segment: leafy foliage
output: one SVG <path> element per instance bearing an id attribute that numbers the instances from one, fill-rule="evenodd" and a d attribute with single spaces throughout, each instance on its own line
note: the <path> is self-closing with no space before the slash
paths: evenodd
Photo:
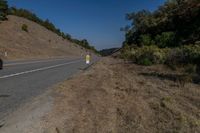
<path id="1" fill-rule="evenodd" d="M 131 26 L 127 26 L 123 29 L 126 33 L 122 51 L 120 57 L 131 60 L 136 63 L 141 65 L 166 64 L 172 68 L 176 68 L 173 66 L 184 66 L 187 73 L 193 73 L 195 72 L 200 74 L 200 33 L 200 0 L 168 0 L 165 4 L 159 7 L 157 11 L 151 12 L 144 10 L 134 13 L 127 14 L 127 19 L 132 22 Z"/>
<path id="2" fill-rule="evenodd" d="M 155 40 L 156 43 L 158 47 L 163 48 L 168 47 L 172 47 L 176 46 L 175 34 L 172 32 L 164 32 L 160 35 L 156 35 Z"/>
<path id="3" fill-rule="evenodd" d="M 7 2 L 6 0 L 0 0 L 0 21 L 7 20 L 6 16 L 8 11 L 8 7 Z"/>
<path id="4" fill-rule="evenodd" d="M 129 52 L 128 50 L 124 51 L 123 55 L 124 54 L 125 56 L 128 52 L 129 59 L 130 59 L 134 62 L 138 64 L 146 64 L 145 62 L 152 62 L 147 64 L 157 64 L 164 63 L 166 59 L 166 54 L 167 56 L 168 49 L 161 49 L 154 45 L 150 45 L 152 46 L 146 46 L 135 48 L 129 49 Z"/>
<path id="5" fill-rule="evenodd" d="M 156 43 L 152 40 L 152 39 L 150 35 L 146 34 L 142 35 L 140 37 L 139 43 L 142 45 L 148 45 L 148 46 Z"/>
<path id="6" fill-rule="evenodd" d="M 168 0 L 164 5 L 159 7 L 159 9 L 153 12 L 151 12 L 144 10 L 140 11 L 136 13 L 131 13 L 127 15 L 127 19 L 131 21 L 133 23 L 132 24 L 126 33 L 126 39 L 124 43 L 124 44 L 135 45 L 139 46 L 144 45 L 144 41 L 140 41 L 142 36 L 148 43 L 149 39 L 146 35 L 150 35 L 150 37 L 156 42 L 157 40 L 157 45 L 160 47 L 174 47 L 185 44 L 192 43 L 199 40 L 200 38 L 200 4 L 199 0 Z"/>

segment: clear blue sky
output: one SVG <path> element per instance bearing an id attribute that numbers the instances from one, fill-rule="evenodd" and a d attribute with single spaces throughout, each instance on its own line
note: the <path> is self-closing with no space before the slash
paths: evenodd
<path id="1" fill-rule="evenodd" d="M 128 13 L 144 9 L 147 9 L 151 11 L 155 10 L 159 5 L 163 4 L 165 0 L 8 0 L 10 6 L 15 6 L 19 8 L 24 8 L 29 10 L 33 12 L 43 19 L 48 19 L 52 22 L 59 28 L 66 33 L 69 33 L 72 37 L 80 39 L 84 39 L 85 38 L 93 45 L 98 49 L 108 48 L 113 47 L 117 47 L 121 46 L 121 45 L 124 40 L 124 33 L 120 31 L 120 28 L 130 23 L 125 20 L 125 14 Z"/>

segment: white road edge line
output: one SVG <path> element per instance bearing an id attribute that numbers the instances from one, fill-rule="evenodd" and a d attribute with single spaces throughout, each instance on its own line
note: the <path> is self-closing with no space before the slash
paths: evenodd
<path id="1" fill-rule="evenodd" d="M 72 64 L 83 61 L 81 60 L 76 60 L 78 61 L 74 61 L 61 64 L 51 66 L 47 67 L 45 67 L 37 69 L 26 71 L 18 73 L 7 75 L 0 77 L 0 79 L 3 79 L 12 77 L 21 75 L 35 72 L 40 71 L 41 71 L 54 68 L 66 65 Z"/>

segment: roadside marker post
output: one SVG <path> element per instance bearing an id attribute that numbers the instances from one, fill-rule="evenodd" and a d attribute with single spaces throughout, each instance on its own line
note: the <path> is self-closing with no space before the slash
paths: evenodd
<path id="1" fill-rule="evenodd" d="M 8 55 L 7 50 L 4 54 L 6 58 Z"/>
<path id="2" fill-rule="evenodd" d="M 86 57 L 86 64 L 89 65 L 90 63 L 90 58 L 91 58 L 89 54 L 87 54 Z"/>

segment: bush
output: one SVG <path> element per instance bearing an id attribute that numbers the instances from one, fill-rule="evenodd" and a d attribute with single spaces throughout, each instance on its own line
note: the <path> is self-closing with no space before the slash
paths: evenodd
<path id="1" fill-rule="evenodd" d="M 166 64 L 171 66 L 172 65 L 183 64 L 185 60 L 185 57 L 183 51 L 179 48 L 175 48 L 177 49 L 172 49 L 167 53 L 167 57 L 165 62 Z"/>
<path id="2" fill-rule="evenodd" d="M 175 48 L 158 48 L 157 46 L 153 45 L 149 46 L 137 47 L 133 47 L 126 45 L 122 48 L 121 57 L 124 59 L 128 59 L 132 61 L 137 64 L 149 66 L 149 65 L 158 64 L 165 64 L 174 69 L 178 66 L 181 66 L 185 68 L 185 72 L 190 73 L 196 73 L 194 72 L 200 73 L 200 46 L 198 45 L 186 45 L 181 47 Z"/>
<path id="3" fill-rule="evenodd" d="M 158 47 L 163 48 L 170 47 L 174 47 L 176 43 L 175 38 L 175 33 L 171 32 L 164 32 L 160 35 L 157 35 L 155 38 L 156 43 Z"/>
<path id="4" fill-rule="evenodd" d="M 23 24 L 21 28 L 23 31 L 28 32 L 28 26 L 25 24 Z"/>
<path id="5" fill-rule="evenodd" d="M 152 40 L 150 35 L 146 34 L 145 35 L 141 35 L 140 37 L 140 41 L 139 39 L 141 45 L 144 45 L 149 46 L 155 43 L 154 42 L 153 40 Z"/>
<path id="6" fill-rule="evenodd" d="M 151 66 L 153 63 L 148 59 L 150 58 L 144 58 L 140 60 L 139 59 L 138 64 L 146 66 Z"/>
<path id="7" fill-rule="evenodd" d="M 128 45 L 124 45 L 122 50 L 121 51 L 120 57 L 123 59 L 127 59 L 131 60 L 131 56 L 134 54 L 130 52 L 133 50 L 131 50 L 132 48 Z"/>
<path id="8" fill-rule="evenodd" d="M 170 50 L 170 52 L 168 52 L 166 63 L 169 64 L 175 65 L 180 64 L 199 64 L 200 58 L 200 46 L 198 45 L 187 45 L 185 46 L 184 46 Z"/>
<path id="9" fill-rule="evenodd" d="M 164 63 L 164 62 L 166 59 L 166 53 L 167 49 L 160 49 L 156 46 L 146 46 L 139 48 L 135 50 L 134 55 L 131 56 L 133 60 L 134 58 L 136 62 L 137 63 L 141 64 L 141 62 L 151 62 L 151 64 L 157 64 Z"/>
<path id="10" fill-rule="evenodd" d="M 187 63 L 191 63 L 198 64 L 200 63 L 200 45 L 186 45 L 182 47 L 183 52 L 187 61 Z"/>
<path id="11" fill-rule="evenodd" d="M 6 0 L 0 0 L 0 21 L 8 20 L 7 19 L 7 18 L 6 15 L 7 17 L 8 5 Z"/>

